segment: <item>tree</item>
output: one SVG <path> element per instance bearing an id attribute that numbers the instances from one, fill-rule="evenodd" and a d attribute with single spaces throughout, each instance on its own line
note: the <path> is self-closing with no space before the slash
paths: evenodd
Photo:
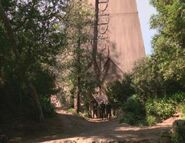
<path id="1" fill-rule="evenodd" d="M 63 41 L 64 34 L 61 29 L 57 29 L 55 25 L 63 25 L 59 19 L 62 14 L 61 12 L 65 5 L 64 1 L 57 0 L 49 1 L 38 0 L 34 1 L 20 1 L 12 0 L 8 1 L 4 0 L 0 0 L 0 32 L 1 34 L 0 39 L 1 43 L 0 48 L 0 56 L 1 60 L 0 67 L 0 76 L 3 82 L 1 90 L 2 100 L 3 105 L 8 102 L 12 102 L 11 108 L 15 111 L 14 106 L 18 106 L 17 110 L 21 109 L 21 111 L 27 114 L 27 111 L 22 111 L 28 109 L 31 113 L 35 108 L 35 104 L 37 108 L 36 113 L 37 111 L 41 120 L 43 119 L 43 104 L 41 101 L 45 98 L 49 99 L 50 95 L 54 92 L 55 87 L 53 83 L 55 79 L 54 73 L 52 69 L 55 67 L 56 56 L 64 44 Z M 38 85 L 41 79 L 47 84 L 48 88 L 43 89 L 42 85 Z M 48 78 L 40 78 L 43 76 Z M 32 97 L 30 100 L 30 96 Z"/>
<path id="2" fill-rule="evenodd" d="M 109 101 L 113 106 L 117 108 L 117 107 L 122 106 L 125 102 L 126 104 L 127 99 L 133 95 L 135 93 L 134 88 L 132 84 L 132 78 L 131 74 L 124 74 L 123 79 L 122 81 L 117 81 L 111 82 L 108 86 L 107 90 L 107 94 L 109 99 Z"/>
<path id="3" fill-rule="evenodd" d="M 151 57 L 147 57 L 144 59 L 138 62 L 133 70 L 133 72 L 131 76 L 132 82 L 134 88 L 136 93 L 140 95 L 145 99 L 149 97 L 157 97 L 163 95 L 165 95 L 166 89 L 164 85 L 164 81 L 162 76 L 159 71 L 158 62 L 156 58 L 152 55 Z"/>
<path id="4" fill-rule="evenodd" d="M 76 1 L 71 1 L 65 12 L 66 12 L 64 25 L 66 29 L 67 39 L 67 47 L 66 53 L 67 57 L 64 62 L 65 62 L 67 66 L 66 69 L 67 77 L 66 75 L 67 82 L 71 82 L 70 83 L 67 88 L 70 88 L 71 95 L 74 99 L 74 107 L 77 114 L 80 110 L 80 105 L 82 101 L 85 102 L 90 98 L 95 87 L 94 88 L 95 82 L 93 76 L 93 72 L 91 68 L 92 59 L 91 56 L 92 55 L 91 50 L 91 46 L 90 42 L 92 38 L 91 28 L 93 23 L 93 21 L 92 14 L 93 14 L 91 9 L 87 2 L 88 1 L 74 0 Z"/>
<path id="5" fill-rule="evenodd" d="M 107 34 L 109 29 L 109 22 L 110 18 L 108 13 L 108 6 L 109 2 L 107 1 L 102 2 L 98 0 L 95 0 L 94 2 L 95 6 L 94 19 L 93 35 L 92 50 L 92 54 L 93 66 L 97 83 L 98 92 L 99 96 L 102 96 L 103 92 L 107 92 L 105 90 L 105 83 L 110 67 L 111 63 L 109 45 L 110 47 L 110 42 Z"/>
<path id="6" fill-rule="evenodd" d="M 178 0 L 171 0 L 165 1 L 161 0 L 155 1 L 156 0 L 151 0 L 151 4 L 155 7 L 158 12 L 156 15 L 152 16 L 151 21 L 151 28 L 157 28 L 158 32 L 153 39 L 153 44 L 154 52 L 151 56 L 146 58 L 143 62 L 137 64 L 135 68 L 132 76 L 132 80 L 135 86 L 136 92 L 142 95 L 145 97 L 153 95 L 154 97 L 159 96 L 165 96 L 168 94 L 172 94 L 179 91 L 184 91 L 185 79 L 185 63 L 183 59 L 185 58 L 185 49 L 184 51 L 185 43 L 185 36 L 184 32 L 185 28 L 185 2 Z"/>
<path id="7" fill-rule="evenodd" d="M 157 9 L 158 13 L 152 17 L 151 22 L 151 27 L 154 28 L 158 29 L 158 33 L 153 40 L 154 54 L 157 60 L 158 60 L 159 68 L 160 73 L 161 73 L 166 81 L 170 80 L 174 80 L 179 82 L 181 86 L 185 87 L 185 59 L 184 61 L 185 55 L 185 48 L 184 50 L 185 44 L 185 2 L 182 0 L 171 0 L 165 1 L 161 0 L 157 1 L 153 0 L 151 2 L 153 6 Z"/>

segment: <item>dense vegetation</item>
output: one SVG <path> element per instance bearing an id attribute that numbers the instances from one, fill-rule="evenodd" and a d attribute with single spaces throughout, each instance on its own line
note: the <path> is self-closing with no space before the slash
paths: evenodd
<path id="1" fill-rule="evenodd" d="M 70 97 L 71 99 L 70 103 L 69 108 L 75 108 L 75 112 L 79 112 L 83 110 L 88 110 L 88 104 L 90 97 L 94 91 L 96 84 L 94 76 L 94 72 L 92 70 L 92 59 L 91 54 L 92 56 L 92 50 L 91 52 L 92 45 L 88 43 L 92 40 L 93 34 L 91 31 L 93 26 L 94 19 L 93 18 L 93 11 L 86 1 L 81 1 L 77 0 L 77 1 L 70 2 L 70 3 L 66 9 L 66 14 L 64 18 L 64 22 L 66 26 L 65 28 L 65 32 L 67 37 L 67 43 L 65 51 L 59 56 L 64 58 L 64 59 L 61 63 L 63 67 L 62 72 L 58 75 L 63 78 L 58 81 L 61 85 L 62 83 L 63 88 L 67 88 L 64 95 L 61 95 L 64 97 L 63 101 L 66 101 L 66 95 Z M 80 106 L 81 103 L 84 103 L 85 105 L 82 109 Z"/>
<path id="2" fill-rule="evenodd" d="M 4 116 L 0 116 L 0 120 L 7 119 L 7 112 L 9 114 L 8 119 L 11 119 L 11 116 L 25 116 L 38 119 L 43 120 L 45 115 L 47 115 L 53 110 L 50 104 L 49 98 L 51 94 L 55 94 L 56 90 L 55 86 L 55 82 L 56 59 L 56 55 L 61 52 L 64 47 L 65 43 L 64 33 L 61 29 L 57 29 L 57 25 L 61 26 L 62 24 L 60 19 L 62 15 L 60 10 L 65 7 L 64 1 L 45 1 L 39 0 L 31 2 L 27 1 L 20 1 L 12 0 L 8 1 L 2 0 L 0 2 L 0 64 L 0 94 L 1 98 L 0 103 L 0 114 Z"/>
<path id="3" fill-rule="evenodd" d="M 95 73 L 93 69 L 92 54 L 92 46 L 91 42 L 93 38 L 92 28 L 94 23 L 94 13 L 90 6 L 84 1 L 77 0 L 73 1 L 65 0 L 48 0 L 22 1 L 12 0 L 8 1 L 4 0 L 0 0 L 0 99 L 0 116 L 0 122 L 11 120 L 14 117 L 20 119 L 43 120 L 54 113 L 54 109 L 51 103 L 51 95 L 58 95 L 61 101 L 63 106 L 75 108 L 75 111 L 78 112 L 83 110 L 87 111 L 90 100 L 99 82 L 95 77 Z M 93 53 L 96 57 L 97 53 Z M 80 106 L 83 104 L 82 109 Z"/>
<path id="4" fill-rule="evenodd" d="M 104 87 L 105 76 L 101 73 L 97 73 L 96 68 L 93 64 L 98 56 L 102 58 L 105 55 L 98 53 L 93 53 L 92 46 L 92 42 L 93 36 L 92 29 L 94 22 L 94 14 L 92 10 L 86 2 L 79 0 L 72 1 L 64 0 L 33 0 L 35 1 L 0 0 L 0 100 L 0 123 L 10 121 L 16 117 L 16 119 L 33 120 L 33 119 L 41 121 L 55 112 L 50 100 L 51 95 L 60 95 L 63 106 L 75 108 L 75 112 L 88 112 L 90 103 L 97 88 L 106 88 L 107 95 L 111 104 L 114 109 L 122 109 L 124 115 L 121 121 L 131 124 L 153 125 L 170 117 L 175 113 L 180 111 L 185 119 L 185 20 L 185 2 L 182 0 L 151 0 L 151 3 L 156 9 L 158 13 L 151 18 L 151 27 L 159 30 L 153 39 L 153 54 L 136 63 L 135 67 L 131 73 L 124 75 L 122 81 L 116 81 L 108 84 Z M 179 134 L 184 134 L 184 130 L 179 129 Z M 106 74 L 109 71 L 98 69 Z M 173 138 L 178 141 L 178 134 Z"/>
<path id="5" fill-rule="evenodd" d="M 181 0 L 175 0 L 165 1 L 161 0 L 157 1 L 156 0 L 152 0 L 151 3 L 157 10 L 157 14 L 151 18 L 151 27 L 159 30 L 153 39 L 153 54 L 138 62 L 135 67 L 131 74 L 124 77 L 123 81 L 120 82 L 118 81 L 109 86 L 109 94 L 117 99 L 119 105 L 123 105 L 123 110 L 126 114 L 121 121 L 126 122 L 132 124 L 140 124 L 141 122 L 149 125 L 153 125 L 167 118 L 172 116 L 179 108 L 179 103 L 182 109 L 184 108 L 185 92 L 185 26 L 185 2 Z"/>

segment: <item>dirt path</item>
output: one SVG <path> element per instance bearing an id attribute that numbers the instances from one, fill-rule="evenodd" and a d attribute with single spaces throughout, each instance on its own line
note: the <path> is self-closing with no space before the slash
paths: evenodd
<path id="1" fill-rule="evenodd" d="M 160 133 L 163 131 L 169 130 L 174 120 L 178 119 L 176 118 L 171 118 L 162 123 L 152 127 L 138 127 L 130 126 L 126 124 L 119 124 L 117 120 L 105 121 L 107 120 L 101 121 L 103 120 L 86 120 L 78 116 L 76 116 L 59 111 L 57 117 L 53 119 L 47 121 L 39 126 L 38 128 L 31 131 L 30 134 L 25 134 L 25 137 L 24 142 L 27 143 L 38 143 L 80 143 L 104 143 L 114 141 L 120 142 L 137 143 L 155 143 L 159 141 Z"/>

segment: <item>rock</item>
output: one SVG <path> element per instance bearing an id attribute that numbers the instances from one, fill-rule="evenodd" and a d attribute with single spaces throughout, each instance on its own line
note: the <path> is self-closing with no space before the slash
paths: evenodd
<path id="1" fill-rule="evenodd" d="M 173 126 L 185 126 L 185 120 L 175 120 L 173 124 Z"/>
<path id="2" fill-rule="evenodd" d="M 172 126 L 172 133 L 176 133 L 177 129 L 180 128 L 185 128 L 185 120 L 178 120 L 174 121 L 174 122 Z"/>

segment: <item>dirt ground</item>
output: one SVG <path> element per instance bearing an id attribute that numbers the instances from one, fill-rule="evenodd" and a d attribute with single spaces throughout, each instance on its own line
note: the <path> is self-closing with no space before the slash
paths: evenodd
<path id="1" fill-rule="evenodd" d="M 162 123 L 152 127 L 140 127 L 130 126 L 126 124 L 119 124 L 118 120 L 115 119 L 110 121 L 106 120 L 91 119 L 87 120 L 79 116 L 66 113 L 59 109 L 57 116 L 55 118 L 49 119 L 41 123 L 29 123 L 20 128 L 16 133 L 17 139 L 24 143 L 105 143 L 109 142 L 130 143 L 157 143 L 159 140 L 161 132 L 165 131 L 170 129 L 172 124 L 177 117 L 170 118 Z M 13 135 L 13 129 L 12 132 Z M 15 130 L 14 133 L 15 136 Z"/>

